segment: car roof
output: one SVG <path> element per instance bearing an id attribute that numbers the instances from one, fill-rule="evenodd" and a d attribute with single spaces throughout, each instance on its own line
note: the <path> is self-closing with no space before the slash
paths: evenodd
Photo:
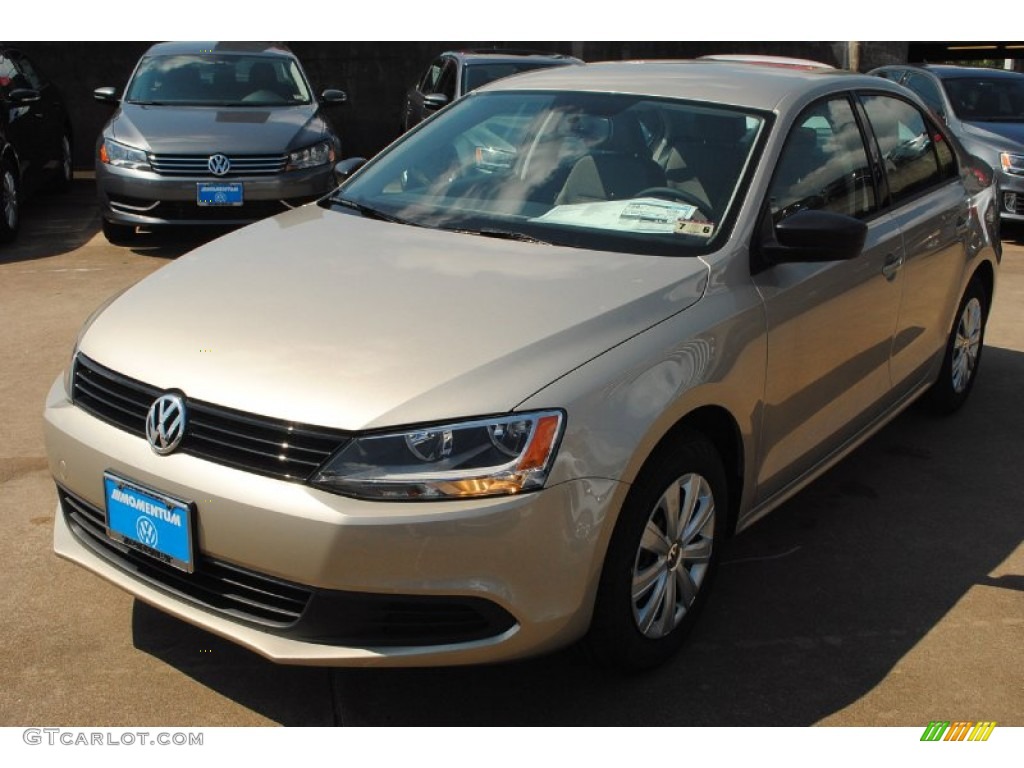
<path id="1" fill-rule="evenodd" d="M 775 109 L 782 101 L 800 94 L 822 93 L 843 88 L 860 88 L 905 94 L 906 90 L 884 79 L 842 70 L 765 67 L 760 64 L 702 60 L 660 60 L 592 63 L 577 67 L 563 67 L 530 71 L 508 80 L 500 80 L 482 87 L 480 91 L 525 90 L 554 90 L 612 92 L 712 102 L 768 111 Z"/>
<path id="2" fill-rule="evenodd" d="M 226 42 L 208 41 L 204 42 L 188 41 L 158 43 L 150 47 L 146 52 L 146 56 L 160 55 L 196 54 L 207 53 L 242 53 L 284 56 L 293 59 L 294 55 L 284 43 L 276 42 Z"/>
<path id="3" fill-rule="evenodd" d="M 525 59 L 555 63 L 583 63 L 580 59 L 560 53 L 524 50 L 504 49 L 481 49 L 477 50 L 458 50 L 446 51 L 443 55 L 451 56 L 461 60 L 465 63 L 485 62 L 494 63 L 509 63 L 521 61 Z"/>
<path id="4" fill-rule="evenodd" d="M 1024 74 L 1014 71 L 984 67 L 942 64 L 915 63 L 899 65 L 888 65 L 878 70 L 900 69 L 905 70 L 922 70 L 931 73 L 940 78 L 955 77 L 964 77 L 982 75 L 1007 79 L 1023 78 Z"/>

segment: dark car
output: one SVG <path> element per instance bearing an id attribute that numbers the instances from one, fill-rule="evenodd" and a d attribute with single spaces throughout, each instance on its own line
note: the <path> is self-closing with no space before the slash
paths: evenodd
<path id="1" fill-rule="evenodd" d="M 13 240 L 19 228 L 21 203 L 35 192 L 48 185 L 56 189 L 69 188 L 73 176 L 72 155 L 73 136 L 69 117 L 59 90 L 43 76 L 37 67 L 20 51 L 0 44 L 0 243 Z"/>
<path id="2" fill-rule="evenodd" d="M 408 90 L 403 114 L 402 129 L 407 130 L 466 93 L 498 79 L 523 72 L 543 68 L 582 64 L 582 60 L 562 54 L 527 51 L 488 49 L 484 50 L 450 51 L 443 53 L 434 60 L 416 83 Z"/>
<path id="3" fill-rule="evenodd" d="M 1002 220 L 1024 221 L 1024 74 L 1004 70 L 946 65 L 898 65 L 879 68 L 870 73 L 899 83 L 915 92 L 947 126 L 968 152 L 984 160 L 995 170 L 1001 190 L 999 204 Z"/>
<path id="4" fill-rule="evenodd" d="M 174 42 L 154 45 L 141 57 L 120 100 L 112 86 L 95 90 L 96 100 L 121 104 L 104 128 L 96 146 L 96 177 L 105 234 L 112 243 L 128 242 L 138 227 L 153 228 L 174 225 L 231 225 L 248 223 L 318 199 L 334 187 L 334 165 L 340 157 L 340 140 L 324 108 L 347 101 L 345 92 L 328 88 L 317 98 L 296 55 L 281 44 Z"/>

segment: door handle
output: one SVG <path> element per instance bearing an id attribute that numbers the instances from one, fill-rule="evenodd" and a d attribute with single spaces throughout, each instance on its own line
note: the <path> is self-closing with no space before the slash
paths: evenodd
<path id="1" fill-rule="evenodd" d="M 891 253 L 886 258 L 882 269 L 882 273 L 886 280 L 890 282 L 894 280 L 904 261 L 902 253 Z"/>

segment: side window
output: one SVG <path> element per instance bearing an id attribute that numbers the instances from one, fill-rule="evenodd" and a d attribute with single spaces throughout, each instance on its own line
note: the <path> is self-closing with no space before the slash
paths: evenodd
<path id="1" fill-rule="evenodd" d="M 917 108 L 897 98 L 885 95 L 868 95 L 863 98 L 863 103 L 877 140 L 894 202 L 898 203 L 920 192 L 938 184 L 948 177 L 941 171 L 934 137 L 942 137 Z"/>
<path id="2" fill-rule="evenodd" d="M 419 91 L 424 94 L 429 94 L 437 92 L 437 84 L 439 79 L 445 62 L 443 58 L 439 58 L 434 61 L 427 70 L 422 79 L 419 85 Z"/>
<path id="3" fill-rule="evenodd" d="M 45 84 L 45 82 L 31 63 L 25 57 L 20 57 L 15 62 L 31 88 L 37 90 L 42 90 Z"/>
<path id="4" fill-rule="evenodd" d="M 945 113 L 941 94 L 937 85 L 927 76 L 915 72 L 910 74 L 904 85 L 914 91 L 936 114 L 941 115 Z"/>
<path id="5" fill-rule="evenodd" d="M 769 191 L 771 214 L 775 223 L 800 210 L 813 209 L 828 210 L 860 218 L 867 216 L 878 208 L 868 158 L 860 131 L 849 103 L 845 98 L 834 98 L 811 105 L 799 117 L 786 140 Z"/>
<path id="6" fill-rule="evenodd" d="M 456 77 L 457 63 L 453 60 L 449 59 L 445 64 L 436 87 L 436 92 L 444 94 L 450 100 L 454 100 L 455 96 Z"/>

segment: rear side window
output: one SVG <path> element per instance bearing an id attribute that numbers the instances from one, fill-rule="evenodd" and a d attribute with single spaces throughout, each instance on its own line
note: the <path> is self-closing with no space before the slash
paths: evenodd
<path id="1" fill-rule="evenodd" d="M 811 106 L 800 115 L 785 143 L 769 192 L 771 213 L 775 223 L 801 210 L 814 209 L 827 210 L 863 219 L 878 207 L 864 143 L 851 106 L 844 96 L 819 102 Z"/>
<path id="2" fill-rule="evenodd" d="M 876 94 L 863 96 L 863 103 L 878 143 L 893 200 L 897 204 L 950 178 L 956 174 L 955 160 L 942 135 L 918 108 L 900 99 L 885 95 Z"/>

